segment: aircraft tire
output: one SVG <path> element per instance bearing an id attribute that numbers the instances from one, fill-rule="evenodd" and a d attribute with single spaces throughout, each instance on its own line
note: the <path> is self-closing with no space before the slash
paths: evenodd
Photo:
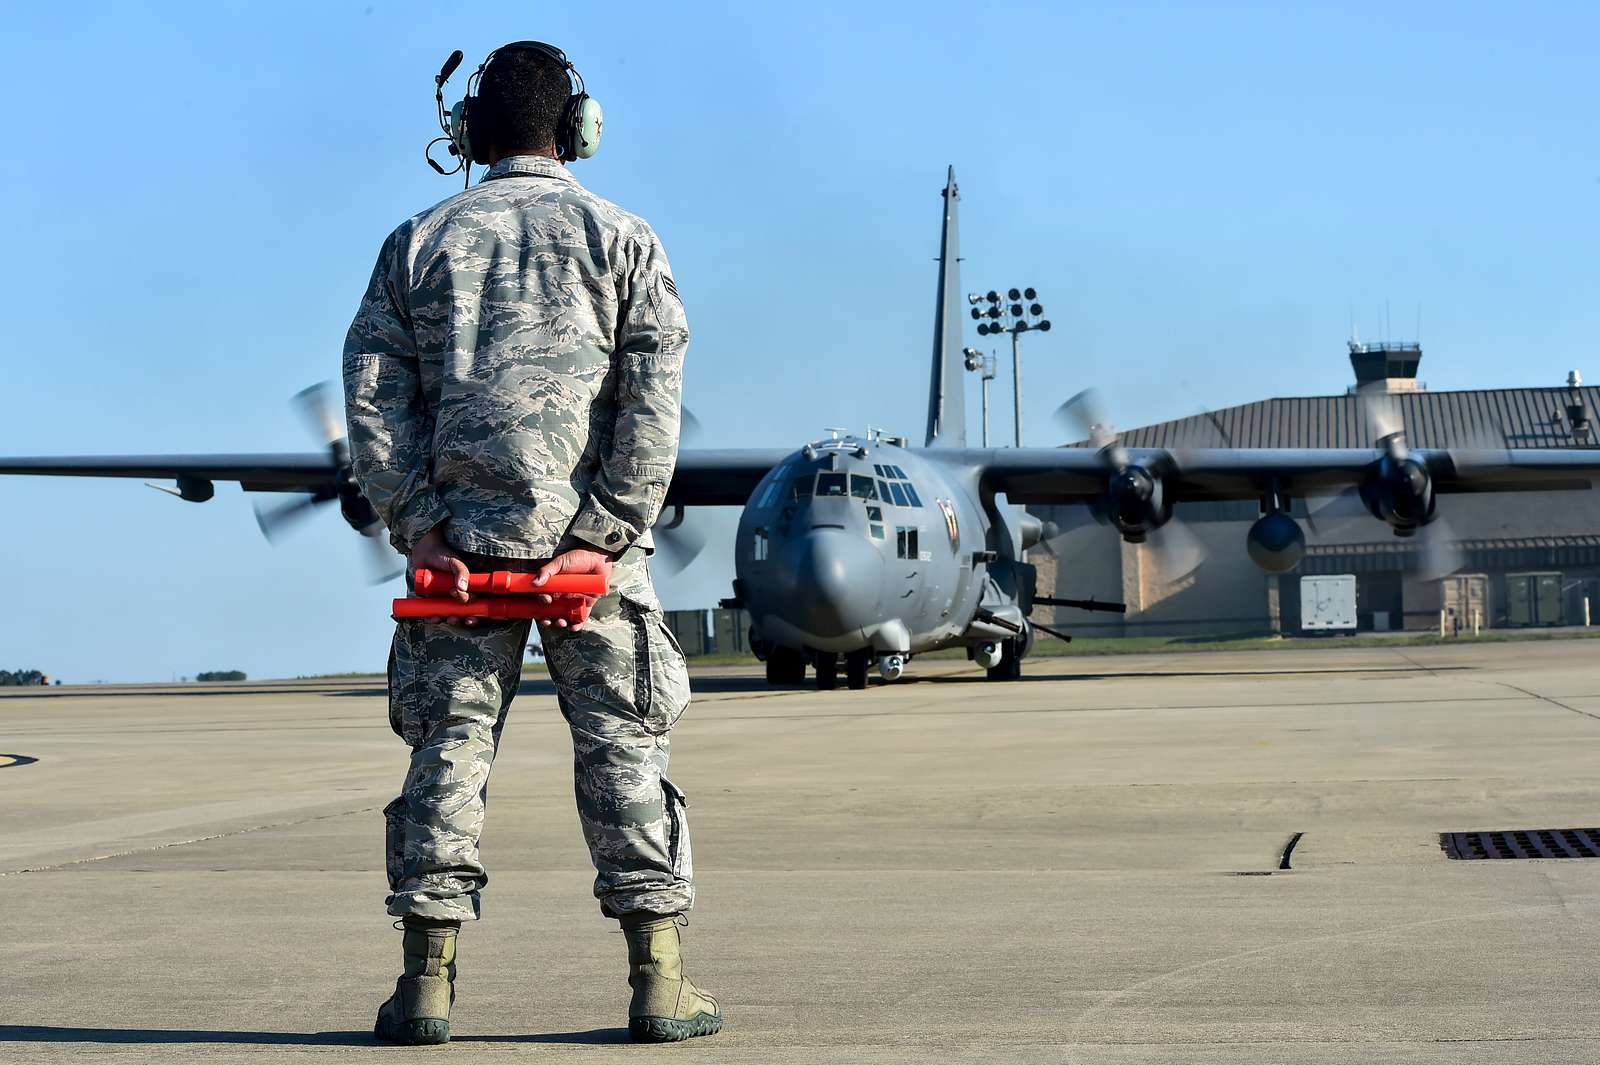
<path id="1" fill-rule="evenodd" d="M 862 690 L 868 686 L 868 677 L 870 654 L 866 651 L 860 651 L 849 654 L 846 659 L 846 673 L 847 687 L 852 690 Z"/>
<path id="2" fill-rule="evenodd" d="M 1002 642 L 1002 652 L 1000 664 L 987 670 L 987 678 L 991 680 L 1016 680 L 1021 678 L 1021 660 L 1017 650 L 1017 640 L 1009 639 Z"/>
<path id="3" fill-rule="evenodd" d="M 790 686 L 802 683 L 805 677 L 805 662 L 803 656 L 797 651 L 789 647 L 773 646 L 768 652 L 765 664 L 767 683 L 774 686 Z"/>
<path id="4" fill-rule="evenodd" d="M 819 652 L 816 656 L 815 667 L 817 690 L 832 690 L 837 687 L 838 677 L 838 656 L 834 653 Z"/>

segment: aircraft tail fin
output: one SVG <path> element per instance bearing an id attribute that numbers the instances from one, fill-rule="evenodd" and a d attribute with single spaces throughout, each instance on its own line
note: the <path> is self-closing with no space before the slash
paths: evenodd
<path id="1" fill-rule="evenodd" d="M 965 390 L 963 371 L 958 212 L 959 191 L 952 166 L 948 170 L 947 186 L 942 190 L 943 210 L 927 427 L 925 446 L 966 447 Z"/>

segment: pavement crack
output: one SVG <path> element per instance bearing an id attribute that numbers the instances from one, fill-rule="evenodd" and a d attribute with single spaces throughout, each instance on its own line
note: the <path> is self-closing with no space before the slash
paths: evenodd
<path id="1" fill-rule="evenodd" d="M 1600 714 L 1595 713 L 1571 706 L 1558 700 L 1507 682 L 1496 682 L 1503 687 L 1516 691 L 1524 695 L 1544 702 L 1564 710 L 1596 720 L 1600 720 Z"/>

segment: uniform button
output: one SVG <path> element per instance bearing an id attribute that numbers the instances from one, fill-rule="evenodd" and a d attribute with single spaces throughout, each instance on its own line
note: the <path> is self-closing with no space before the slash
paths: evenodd
<path id="1" fill-rule="evenodd" d="M 612 531 L 607 535 L 606 540 L 607 543 L 612 544 L 618 543 L 622 538 L 622 534 L 617 531 Z"/>

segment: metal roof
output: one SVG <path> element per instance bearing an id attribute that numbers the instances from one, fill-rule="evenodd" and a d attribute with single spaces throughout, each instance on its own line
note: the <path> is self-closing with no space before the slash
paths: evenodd
<path id="1" fill-rule="evenodd" d="M 1422 448 L 1478 447 L 1545 448 L 1595 447 L 1600 430 L 1600 387 L 1586 386 L 1574 390 L 1566 387 L 1402 392 L 1381 395 L 1381 402 L 1392 405 L 1403 421 L 1410 445 Z M 1331 396 L 1274 398 L 1119 432 L 1120 442 L 1129 447 L 1348 448 L 1375 446 L 1362 404 L 1365 398 L 1347 394 Z M 1588 445 L 1576 443 L 1567 427 L 1565 409 L 1577 391 L 1594 426 Z"/>

